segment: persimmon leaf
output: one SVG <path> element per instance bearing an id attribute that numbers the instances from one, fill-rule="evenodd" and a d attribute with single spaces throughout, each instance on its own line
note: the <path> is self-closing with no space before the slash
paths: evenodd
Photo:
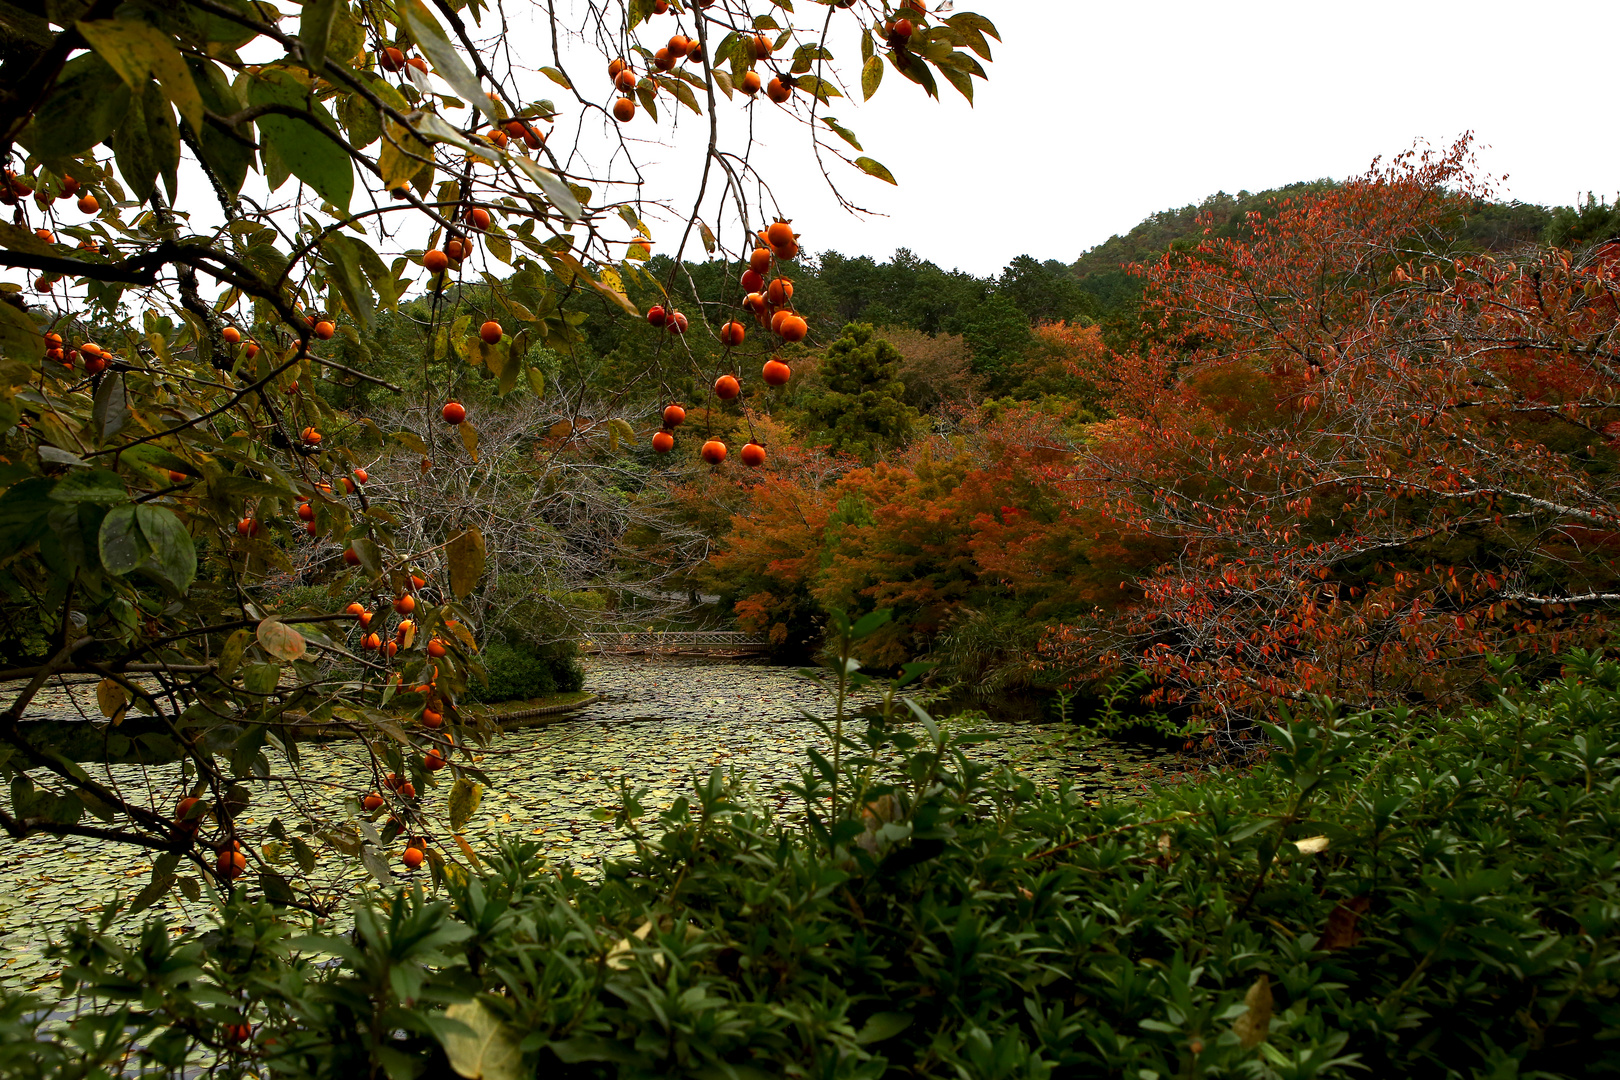
<path id="1" fill-rule="evenodd" d="M 271 655 L 283 661 L 292 661 L 300 659 L 304 656 L 307 648 L 305 640 L 301 634 L 275 617 L 271 617 L 261 621 L 256 630 L 256 637 L 260 645 Z"/>
<path id="2" fill-rule="evenodd" d="M 98 707 L 103 716 L 110 719 L 118 717 L 128 705 L 128 694 L 122 685 L 110 678 L 104 678 L 97 684 L 96 691 Z"/>
<path id="3" fill-rule="evenodd" d="M 304 51 L 305 60 L 312 72 L 322 70 L 327 52 L 338 0 L 305 0 L 300 19 L 299 39 Z"/>
<path id="4" fill-rule="evenodd" d="M 157 79 L 165 95 L 179 110 L 182 117 L 195 132 L 203 130 L 203 105 L 201 97 L 183 58 L 168 34 L 149 24 L 135 19 L 116 18 L 80 21 L 75 26 L 90 45 L 116 72 L 132 93 L 143 93 L 149 77 Z"/>
<path id="5" fill-rule="evenodd" d="M 898 183 L 888 169 L 880 163 L 869 157 L 862 156 L 856 159 L 855 164 L 864 172 L 868 174 L 893 185 Z"/>
<path id="6" fill-rule="evenodd" d="M 458 597 L 469 596 L 484 572 L 485 560 L 485 542 L 481 531 L 476 527 L 470 527 L 453 537 L 446 546 L 446 557 L 449 567 L 451 592 Z"/>
<path id="7" fill-rule="evenodd" d="M 421 0 L 399 0 L 397 7 L 409 31 L 437 74 L 455 90 L 465 103 L 480 110 L 491 124 L 497 124 L 500 119 L 477 78 L 467 67 L 460 54 L 447 37 L 433 14 Z"/>
<path id="8" fill-rule="evenodd" d="M 34 115 L 33 120 L 18 140 L 33 153 L 52 159 L 76 157 L 109 138 L 125 118 L 130 109 L 131 92 L 108 63 L 98 53 L 90 52 L 76 57 L 65 64 L 49 95 Z"/>
<path id="9" fill-rule="evenodd" d="M 336 123 L 328 112 L 288 72 L 268 69 L 253 77 L 247 89 L 250 104 L 285 106 L 295 114 L 268 113 L 259 117 L 257 122 L 260 133 L 289 171 L 308 184 L 328 202 L 340 210 L 347 210 L 352 195 L 354 182 L 351 160 L 336 136 Z"/>
<path id="10" fill-rule="evenodd" d="M 861 82 L 864 100 L 870 100 L 877 90 L 882 80 L 884 67 L 881 57 L 874 55 L 867 58 L 862 67 Z"/>
<path id="11" fill-rule="evenodd" d="M 452 832 L 460 833 L 480 805 L 483 790 L 482 786 L 464 777 L 458 777 L 453 784 L 447 798 L 447 811 Z"/>
<path id="12" fill-rule="evenodd" d="M 527 157 L 517 156 L 514 161 L 531 179 L 535 180 L 552 204 L 569 222 L 577 222 L 581 217 L 583 210 L 579 200 L 568 185 L 553 172 L 531 161 Z"/>

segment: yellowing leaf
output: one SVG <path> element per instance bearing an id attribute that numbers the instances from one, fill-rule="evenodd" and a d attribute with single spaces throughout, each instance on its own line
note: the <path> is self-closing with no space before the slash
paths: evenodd
<path id="1" fill-rule="evenodd" d="M 841 93 L 832 83 L 813 75 L 802 75 L 796 78 L 796 86 L 824 103 L 828 103 L 832 97 L 842 97 Z"/>
<path id="2" fill-rule="evenodd" d="M 986 60 L 991 60 L 991 51 L 985 39 L 985 35 L 1000 41 L 999 33 L 994 25 L 989 19 L 972 12 L 963 12 L 949 17 L 946 21 L 952 30 L 956 31 L 973 50 Z"/>
<path id="3" fill-rule="evenodd" d="M 468 336 L 465 346 L 459 351 L 463 352 L 469 363 L 475 366 L 483 365 L 488 367 L 492 374 L 499 376 L 505 363 L 504 351 L 500 344 L 491 345 L 483 341 L 479 333 L 475 331 Z"/>
<path id="4" fill-rule="evenodd" d="M 563 251 L 554 257 L 570 270 L 576 280 L 583 280 L 599 293 L 612 301 L 632 316 L 640 318 L 642 313 L 628 298 L 623 292 L 599 281 L 589 273 L 575 257 Z M 615 282 L 620 280 L 616 272 L 608 271 Z"/>
<path id="5" fill-rule="evenodd" d="M 643 236 L 650 235 L 645 225 L 629 205 L 621 205 L 618 209 L 619 217 Z"/>
<path id="6" fill-rule="evenodd" d="M 166 96 L 179 110 L 182 117 L 195 133 L 203 132 L 203 103 L 195 83 L 181 55 L 169 35 L 145 22 L 129 19 L 99 19 L 77 22 L 77 29 L 98 55 L 102 56 L 134 94 L 143 92 L 149 77 L 156 77 Z"/>
<path id="7" fill-rule="evenodd" d="M 216 669 L 218 676 L 228 682 L 234 675 L 241 663 L 245 649 L 250 639 L 250 633 L 245 629 L 239 629 L 231 634 L 221 650 Z"/>
<path id="8" fill-rule="evenodd" d="M 452 1005 L 445 1011 L 446 1018 L 460 1022 L 472 1031 L 470 1035 L 447 1033 L 442 1039 L 448 1060 L 455 1072 L 468 1080 L 518 1080 L 522 1075 L 522 1056 L 519 1044 L 513 1033 L 502 1025 L 500 1018 L 477 999 Z"/>
<path id="9" fill-rule="evenodd" d="M 453 784 L 447 799 L 447 810 L 452 831 L 459 834 L 476 811 L 481 801 L 483 786 L 464 777 L 458 777 Z"/>
<path id="10" fill-rule="evenodd" d="M 450 630 L 454 636 L 464 645 L 469 652 L 477 652 L 477 647 L 476 641 L 470 631 L 463 625 L 458 622 Z"/>
<path id="11" fill-rule="evenodd" d="M 884 65 L 881 58 L 875 55 L 868 58 L 863 65 L 861 76 L 862 88 L 864 99 L 869 100 L 876 92 L 882 80 Z"/>
<path id="12" fill-rule="evenodd" d="M 104 678 L 97 684 L 96 695 L 99 709 L 104 717 L 115 720 L 123 713 L 127 705 L 128 696 L 123 686 L 111 678 Z"/>
<path id="13" fill-rule="evenodd" d="M 1234 1022 L 1232 1030 L 1238 1037 L 1244 1050 L 1252 1049 L 1267 1039 L 1272 1011 L 1273 1000 L 1269 985 L 1269 977 L 1262 973 L 1251 987 L 1245 997 L 1246 1012 Z"/>
<path id="14" fill-rule="evenodd" d="M 397 431 L 390 436 L 408 449 L 422 456 L 427 456 L 429 451 L 424 441 L 414 433 L 407 431 Z"/>
<path id="15" fill-rule="evenodd" d="M 824 124 L 857 150 L 862 150 L 863 148 L 854 133 L 836 121 L 832 116 L 822 117 Z"/>
<path id="16" fill-rule="evenodd" d="M 480 530 L 474 526 L 451 538 L 445 549 L 449 567 L 451 591 L 458 597 L 467 597 L 471 592 L 484 572 L 485 558 L 485 543 Z"/>
<path id="17" fill-rule="evenodd" d="M 281 660 L 292 661 L 302 658 L 306 651 L 306 643 L 303 636 L 277 619 L 273 617 L 260 622 L 256 631 L 256 636 L 259 643 L 269 654 Z"/>
<path id="18" fill-rule="evenodd" d="M 384 140 L 377 160 L 385 188 L 395 189 L 416 175 L 422 168 L 424 160 L 432 161 L 432 152 L 429 144 L 417 137 L 413 129 L 391 121 L 385 128 Z"/>
<path id="19" fill-rule="evenodd" d="M 856 159 L 855 164 L 864 172 L 893 185 L 898 183 L 888 169 L 880 163 L 869 157 L 862 156 Z"/>

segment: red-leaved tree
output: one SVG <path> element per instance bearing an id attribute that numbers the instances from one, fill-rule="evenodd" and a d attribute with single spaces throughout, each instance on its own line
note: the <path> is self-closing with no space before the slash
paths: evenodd
<path id="1" fill-rule="evenodd" d="M 1098 426 L 1079 476 L 1080 498 L 1128 528 L 1174 542 L 1176 557 L 1142 579 L 1130 615 L 1059 627 L 1049 643 L 1058 662 L 1139 662 L 1156 678 L 1160 699 L 1198 704 L 1227 733 L 1279 700 L 1320 692 L 1363 703 L 1449 700 L 1474 688 L 1492 651 L 1542 655 L 1605 636 L 1620 595 L 1613 559 L 1620 536 L 1620 372 L 1617 355 L 1620 246 L 1580 254 L 1543 248 L 1497 256 L 1459 250 L 1452 241 L 1462 217 L 1486 194 L 1465 137 L 1445 152 L 1411 152 L 1331 191 L 1281 201 L 1247 221 L 1247 236 L 1205 241 L 1142 268 L 1152 346 L 1086 372 L 1107 385 L 1114 418 Z"/>

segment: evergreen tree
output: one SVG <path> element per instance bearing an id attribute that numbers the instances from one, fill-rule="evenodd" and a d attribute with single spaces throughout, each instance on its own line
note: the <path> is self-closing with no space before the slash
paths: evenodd
<path id="1" fill-rule="evenodd" d="M 1031 323 L 1064 321 L 1072 322 L 1091 313 L 1090 297 L 1081 289 L 1079 279 L 1068 265 L 1056 260 L 1039 261 L 1028 255 L 1021 255 L 1010 262 L 1003 270 L 996 284 L 997 291 L 1025 314 Z"/>
<path id="2" fill-rule="evenodd" d="M 819 372 L 822 391 L 810 398 L 805 408 L 807 428 L 814 432 L 811 441 L 871 462 L 886 448 L 905 442 L 919 418 L 918 412 L 903 401 L 905 386 L 898 376 L 902 355 L 891 343 L 876 337 L 870 324 L 847 324 L 840 339 L 829 346 Z"/>
<path id="3" fill-rule="evenodd" d="M 1620 237 L 1620 201 L 1611 206 L 1606 199 L 1597 199 L 1589 192 L 1584 204 L 1573 207 L 1560 207 L 1553 211 L 1544 229 L 1546 241 L 1556 247 L 1575 248 Z"/>
<path id="4" fill-rule="evenodd" d="M 1029 316 L 1002 292 L 991 293 L 985 301 L 963 311 L 959 317 L 960 331 L 972 351 L 972 371 L 977 375 L 988 377 L 995 383 L 1008 367 L 1018 359 L 1029 345 L 1031 336 Z"/>

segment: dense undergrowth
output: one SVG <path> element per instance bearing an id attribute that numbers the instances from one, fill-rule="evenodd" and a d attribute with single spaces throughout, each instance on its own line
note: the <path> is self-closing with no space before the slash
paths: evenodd
<path id="1" fill-rule="evenodd" d="M 811 752 L 794 820 L 765 817 L 716 771 L 664 814 L 646 815 L 630 791 L 617 811 L 639 850 L 596 883 L 540 865 L 532 845 L 505 847 L 479 879 L 444 881 L 442 898 L 402 892 L 357 909 L 354 934 L 301 936 L 269 907 L 239 895 L 225 900 L 214 932 L 174 939 L 155 921 L 133 945 L 85 925 L 61 945 L 63 1001 L 0 997 L 0 1074 L 105 1076 L 127 1065 L 176 1068 L 186 1055 L 217 1057 L 223 1073 L 283 1076 L 460 1076 L 919 1077 L 1169 1076 L 1582 1077 L 1620 1074 L 1620 665 L 1576 653 L 1560 679 L 1534 688 L 1500 664 L 1497 703 L 1440 720 L 1407 713 L 1344 714 L 1327 705 L 1279 718 L 1263 761 L 1252 768 L 1100 805 L 974 764 L 972 746 L 891 695 L 887 715 L 847 724 L 836 764 Z M 54 1005 L 65 1028 L 47 1039 L 40 1010 Z"/>
<path id="2" fill-rule="evenodd" d="M 577 648 L 571 640 L 541 651 L 523 642 L 514 645 L 499 641 L 487 645 L 483 657 L 488 683 L 474 683 L 469 686 L 469 698 L 480 703 L 492 704 L 537 698 L 558 693 L 570 693 L 580 690 L 584 681 L 584 672 L 577 659 Z"/>

